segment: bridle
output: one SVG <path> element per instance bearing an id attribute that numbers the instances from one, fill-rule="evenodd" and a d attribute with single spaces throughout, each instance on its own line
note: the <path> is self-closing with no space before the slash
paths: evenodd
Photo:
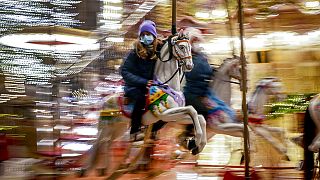
<path id="1" fill-rule="evenodd" d="M 226 80 L 221 78 L 217 78 L 220 80 L 224 82 L 227 82 L 232 84 L 236 84 L 240 85 L 242 83 L 230 80 Z M 233 76 L 229 76 L 232 78 L 237 79 L 237 77 Z M 213 71 L 219 71 L 217 69 L 213 68 Z M 216 65 L 214 64 L 209 64 L 212 65 Z M 225 62 L 226 63 L 225 61 L 223 64 L 223 66 Z"/>
<path id="2" fill-rule="evenodd" d="M 172 80 L 178 72 L 181 73 L 181 68 L 186 64 L 185 59 L 189 59 L 193 57 L 192 56 L 190 52 L 190 55 L 183 57 L 181 55 L 181 49 L 177 48 L 178 47 L 180 43 L 189 43 L 188 37 L 182 36 L 182 39 L 179 39 L 179 36 L 175 39 L 172 38 L 175 36 L 171 35 L 170 37 L 169 35 L 167 42 L 168 40 L 169 58 L 166 60 L 162 60 L 160 55 L 159 57 L 159 60 L 163 62 L 167 62 L 171 60 L 173 58 L 174 54 L 176 55 L 175 58 L 177 59 L 178 63 L 178 67 L 176 70 L 169 79 L 162 83 L 158 84 L 151 84 L 157 86 L 161 86 L 166 84 Z M 183 74 L 180 80 L 180 84 L 183 80 L 184 76 L 184 71 Z M 191 52 L 191 50 L 191 49 L 186 50 Z M 184 45 L 183 47 L 185 47 Z"/>

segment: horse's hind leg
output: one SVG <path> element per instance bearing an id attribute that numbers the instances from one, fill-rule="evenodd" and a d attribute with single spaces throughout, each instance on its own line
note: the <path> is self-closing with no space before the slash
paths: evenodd
<path id="1" fill-rule="evenodd" d="M 161 119 L 166 122 L 176 122 L 180 124 L 192 124 L 194 125 L 195 139 L 196 146 L 200 148 L 198 149 L 203 149 L 203 148 L 206 143 L 206 139 L 203 138 L 204 135 L 206 138 L 206 129 L 202 126 L 206 123 L 204 122 L 200 123 L 199 120 L 197 111 L 191 106 L 184 106 L 186 107 L 181 107 L 171 108 L 163 112 L 163 113 L 159 115 L 159 119 Z"/>
<path id="2" fill-rule="evenodd" d="M 126 129 L 126 124 L 122 122 L 111 122 L 116 120 L 114 119 L 109 121 L 107 120 L 101 120 L 99 121 L 97 138 L 93 146 L 88 153 L 88 157 L 85 162 L 83 167 L 78 173 L 79 176 L 85 176 L 85 173 L 89 171 L 96 165 L 97 170 L 99 175 L 103 176 L 108 169 L 110 169 L 110 168 L 113 163 L 111 163 L 112 154 L 111 153 L 112 149 L 111 148 L 113 141 L 123 135 Z"/>
<path id="3" fill-rule="evenodd" d="M 111 174 L 107 179 L 109 180 L 113 180 L 118 178 L 124 174 L 125 174 L 136 169 L 140 160 L 146 160 L 146 157 L 144 157 L 146 150 L 152 146 L 152 143 L 150 138 L 152 134 L 153 125 L 149 125 L 146 131 L 144 139 L 144 143 L 141 145 L 136 145 L 140 148 L 139 150 L 133 157 L 133 159 L 131 159 L 128 161 L 127 161 L 132 152 L 130 150 L 132 150 L 133 149 L 135 145 L 134 146 L 131 142 L 130 149 L 124 160 L 124 161 L 119 167 L 119 169 L 118 169 Z"/>
<path id="4" fill-rule="evenodd" d="M 88 153 L 88 157 L 84 163 L 83 167 L 79 170 L 78 175 L 78 176 L 82 177 L 85 176 L 86 172 L 90 171 L 96 162 L 97 158 L 98 159 L 100 148 L 105 142 L 106 131 L 108 131 L 108 128 L 104 127 L 106 126 L 100 122 L 99 122 L 97 138 L 92 147 L 89 151 Z"/>
<path id="5" fill-rule="evenodd" d="M 269 131 L 262 126 L 254 126 L 256 127 L 252 127 L 253 131 L 258 134 L 258 135 L 262 137 L 270 143 L 271 143 L 276 150 L 287 157 L 287 148 L 277 139 L 272 136 Z"/>
<path id="6" fill-rule="evenodd" d="M 195 155 L 200 153 L 200 151 L 201 153 L 207 143 L 207 136 L 206 131 L 201 138 L 201 142 L 200 142 L 199 146 L 195 147 L 197 148 L 192 149 L 192 154 Z M 206 123 L 205 119 L 202 115 L 198 115 L 199 122 L 202 129 L 206 130 Z"/>

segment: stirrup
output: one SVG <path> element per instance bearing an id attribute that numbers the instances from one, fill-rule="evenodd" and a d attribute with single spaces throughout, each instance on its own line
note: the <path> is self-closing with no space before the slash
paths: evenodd
<path id="1" fill-rule="evenodd" d="M 188 150 L 192 150 L 196 148 L 197 148 L 196 143 L 194 137 L 190 137 L 192 138 L 188 138 L 186 139 L 187 143 L 185 144 L 187 144 L 187 148 Z"/>
<path id="2" fill-rule="evenodd" d="M 144 140 L 145 134 L 142 132 L 137 132 L 133 134 L 130 134 L 130 140 L 131 142 L 142 141 Z"/>
<path id="3" fill-rule="evenodd" d="M 185 138 L 185 139 L 181 141 L 180 145 L 185 149 L 190 151 L 197 147 L 195 141 L 194 137 L 189 137 Z"/>

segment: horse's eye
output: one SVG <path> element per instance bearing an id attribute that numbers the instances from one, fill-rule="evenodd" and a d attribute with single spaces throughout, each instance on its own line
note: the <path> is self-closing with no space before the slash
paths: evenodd
<path id="1" fill-rule="evenodd" d="M 181 48 L 179 49 L 184 49 L 186 47 L 182 46 L 178 46 Z"/>

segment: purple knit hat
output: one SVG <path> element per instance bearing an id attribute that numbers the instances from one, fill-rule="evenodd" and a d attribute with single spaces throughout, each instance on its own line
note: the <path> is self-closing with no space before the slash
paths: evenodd
<path id="1" fill-rule="evenodd" d="M 150 20 L 146 20 L 144 21 L 143 21 L 139 28 L 138 36 L 140 36 L 141 33 L 146 31 L 150 33 L 154 36 L 157 37 L 156 26 L 154 22 Z"/>

